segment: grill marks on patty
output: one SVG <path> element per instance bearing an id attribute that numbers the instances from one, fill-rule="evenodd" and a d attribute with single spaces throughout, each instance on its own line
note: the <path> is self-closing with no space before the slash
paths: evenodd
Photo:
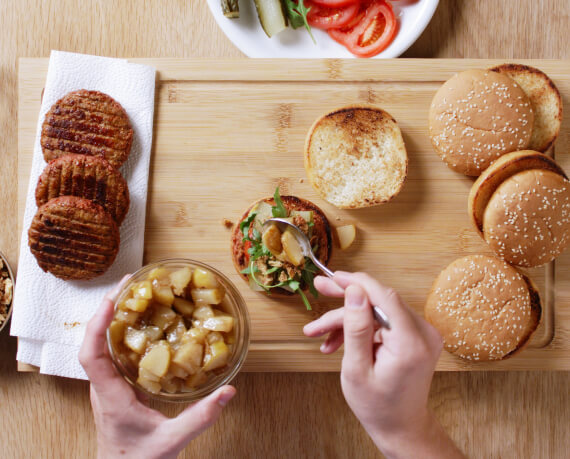
<path id="1" fill-rule="evenodd" d="M 50 162 L 41 175 L 36 188 L 36 202 L 39 207 L 55 197 L 70 195 L 89 199 L 105 208 L 120 226 L 129 208 L 129 195 L 127 183 L 121 175 L 119 171 L 102 158 L 83 155 L 68 154 Z"/>
<path id="2" fill-rule="evenodd" d="M 133 131 L 125 111 L 116 101 L 107 95 L 97 91 L 78 90 L 68 94 L 54 104 L 46 115 L 42 128 L 41 144 L 45 160 L 50 161 L 63 155 L 70 153 L 82 154 L 106 158 L 114 167 L 120 167 L 126 160 L 130 152 L 133 138 Z"/>
<path id="3" fill-rule="evenodd" d="M 104 208 L 90 200 L 73 196 L 63 196 L 51 200 L 41 206 L 34 217 L 28 233 L 28 241 L 31 251 L 42 269 L 62 279 L 90 279 L 104 273 L 113 262 L 118 251 L 120 239 L 117 225 L 109 213 Z"/>

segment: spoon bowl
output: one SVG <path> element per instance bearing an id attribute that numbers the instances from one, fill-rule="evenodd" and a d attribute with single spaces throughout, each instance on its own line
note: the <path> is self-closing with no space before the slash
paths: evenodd
<path id="1" fill-rule="evenodd" d="M 281 218 L 270 218 L 264 222 L 263 227 L 264 232 L 270 225 L 275 224 L 282 233 L 288 228 L 295 238 L 299 245 L 304 256 L 310 258 L 315 265 L 328 276 L 332 278 L 335 274 L 321 262 L 314 253 L 308 238 L 300 229 L 300 228 L 289 221 Z"/>

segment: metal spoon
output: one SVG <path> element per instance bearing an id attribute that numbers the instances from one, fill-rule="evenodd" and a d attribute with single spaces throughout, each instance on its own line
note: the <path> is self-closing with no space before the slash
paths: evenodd
<path id="1" fill-rule="evenodd" d="M 299 244 L 299 245 L 304 256 L 309 257 L 316 266 L 330 278 L 334 278 L 334 273 L 323 264 L 315 255 L 312 250 L 308 237 L 295 225 L 287 220 L 280 218 L 270 218 L 264 222 L 263 227 L 264 232 L 271 224 L 276 224 L 280 231 L 283 232 L 287 226 L 288 227 Z M 374 317 L 380 326 L 390 330 L 391 327 L 388 318 L 379 306 L 373 306 L 373 313 Z"/>

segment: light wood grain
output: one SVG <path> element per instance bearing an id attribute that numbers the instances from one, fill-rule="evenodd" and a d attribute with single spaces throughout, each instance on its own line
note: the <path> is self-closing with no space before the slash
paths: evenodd
<path id="1" fill-rule="evenodd" d="M 0 150 L 3 159 L 0 174 L 0 213 L 2 220 L 0 247 L 14 263 L 17 253 L 17 171 L 17 57 L 47 57 L 51 48 L 119 57 L 244 58 L 216 26 L 204 2 L 197 0 L 163 0 L 159 2 L 132 0 L 86 1 L 62 0 L 7 0 L 0 3 Z M 243 374 L 235 380 L 239 393 L 217 424 L 188 447 L 182 457 L 218 458 L 222 457 L 337 458 L 351 457 L 370 458 L 379 456 L 342 399 L 336 374 Z M 471 458 L 565 458 L 570 447 L 569 372 L 452 372 L 435 374 L 429 403 L 445 428 Z M 441 0 L 433 20 L 405 57 L 455 57 L 512 59 L 531 58 L 568 59 L 567 33 L 570 4 L 565 0 L 502 2 L 499 9 L 495 0 Z M 86 383 L 17 372 L 15 362 L 16 342 L 5 331 L 0 338 L 0 438 L 3 456 L 16 458 L 39 457 L 95 457 L 95 439 Z M 557 301 L 570 302 L 569 282 L 558 286 Z M 570 273 L 570 257 L 565 256 L 557 260 L 561 270 Z M 181 407 L 158 405 L 159 409 L 169 414 L 177 412 Z M 223 446 L 217 438 L 224 436 Z"/>
<path id="2" fill-rule="evenodd" d="M 473 180 L 449 170 L 432 150 L 427 130 L 428 107 L 435 91 L 455 72 L 469 68 L 488 68 L 502 61 L 480 60 L 394 60 L 378 62 L 367 60 L 323 60 L 319 61 L 247 60 L 243 64 L 225 60 L 132 59 L 155 67 L 158 75 L 154 132 L 154 148 L 151 164 L 145 238 L 145 263 L 171 257 L 195 258 L 213 265 L 231 278 L 246 300 L 252 323 L 250 351 L 243 370 L 248 371 L 339 371 L 341 355 L 324 356 L 318 350 L 319 343 L 305 337 L 301 328 L 308 321 L 340 303 L 321 298 L 313 302 L 313 312 L 305 311 L 298 297 L 273 298 L 251 291 L 233 268 L 229 250 L 230 231 L 221 223 L 224 218 L 235 220 L 254 201 L 271 193 L 279 185 L 282 193 L 300 196 L 320 205 L 334 225 L 355 222 L 359 235 L 351 251 L 334 251 L 331 269 L 364 270 L 394 287 L 420 315 L 433 280 L 448 263 L 461 256 L 491 252 L 473 229 L 466 212 L 468 192 Z M 353 103 L 373 103 L 381 106 L 399 120 L 409 155 L 409 173 L 402 193 L 385 206 L 343 212 L 319 198 L 306 179 L 302 156 L 305 135 L 315 118 L 330 109 Z M 570 315 L 565 304 L 554 305 L 555 279 L 565 281 L 552 267 L 526 270 L 542 292 L 544 318 L 528 348 L 514 358 L 502 362 L 473 363 L 443 352 L 437 370 L 570 369 L 570 342 L 556 340 L 570 331 Z M 18 181 L 19 223 L 22 219 L 28 186 L 34 135 L 37 126 L 38 96 L 43 90 L 48 60 L 22 59 L 19 63 L 19 156 Z M 549 73 L 564 97 L 570 96 L 570 62 L 548 61 L 524 61 Z M 568 152 L 569 125 L 563 124 L 556 149 Z M 560 154 L 558 158 L 562 165 L 570 161 L 569 154 Z"/>

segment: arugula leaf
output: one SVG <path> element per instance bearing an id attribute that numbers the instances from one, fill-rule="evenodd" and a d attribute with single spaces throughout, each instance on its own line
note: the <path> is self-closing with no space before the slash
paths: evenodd
<path id="1" fill-rule="evenodd" d="M 245 228 L 249 229 L 250 224 L 253 222 L 257 213 L 256 212 L 252 212 L 247 218 L 240 223 L 239 228 L 243 235 L 247 237 L 248 237 L 248 234 L 244 233 Z"/>
<path id="2" fill-rule="evenodd" d="M 310 303 L 307 298 L 304 292 L 300 289 L 300 288 L 296 290 L 299 294 L 300 295 L 307 310 L 311 311 L 312 309 Z"/>
<path id="3" fill-rule="evenodd" d="M 314 284 L 314 273 L 310 271 L 303 270 L 301 275 L 303 280 L 308 287 L 310 292 L 313 296 L 313 297 L 318 298 L 318 291 L 315 289 Z"/>
<path id="4" fill-rule="evenodd" d="M 300 287 L 300 282 L 296 280 L 292 279 L 289 279 L 289 280 L 283 283 L 289 286 L 289 288 L 300 295 L 305 306 L 308 311 L 312 310 L 310 303 L 302 289 Z"/>
<path id="5" fill-rule="evenodd" d="M 274 194 L 275 206 L 272 206 L 272 216 L 278 218 L 286 218 L 288 215 L 287 210 L 283 204 L 282 200 L 281 199 L 279 191 L 279 187 L 277 187 Z"/>
<path id="6" fill-rule="evenodd" d="M 256 265 L 250 264 L 249 266 L 240 271 L 241 274 L 245 274 L 249 275 L 259 271 L 259 270 Z"/>
<path id="7" fill-rule="evenodd" d="M 314 274 L 318 273 L 319 270 L 313 262 L 307 257 L 305 257 L 305 264 L 303 270 Z"/>
<path id="8" fill-rule="evenodd" d="M 288 279 L 290 280 L 286 281 L 289 287 L 294 291 L 295 291 L 299 290 L 300 284 L 300 282 L 293 279 Z"/>
<path id="9" fill-rule="evenodd" d="M 300 27 L 304 26 L 304 22 L 300 14 L 295 11 L 298 6 L 296 2 L 292 0 L 283 0 L 282 4 L 283 3 L 285 7 L 289 23 L 294 30 Z"/>
<path id="10" fill-rule="evenodd" d="M 308 23 L 307 19 L 307 15 L 311 8 L 307 8 L 304 4 L 304 0 L 299 0 L 296 2 L 292 0 L 283 0 L 291 27 L 294 29 L 301 27 L 305 27 L 312 39 L 315 44 L 317 43 L 312 34 L 311 28 Z"/>

